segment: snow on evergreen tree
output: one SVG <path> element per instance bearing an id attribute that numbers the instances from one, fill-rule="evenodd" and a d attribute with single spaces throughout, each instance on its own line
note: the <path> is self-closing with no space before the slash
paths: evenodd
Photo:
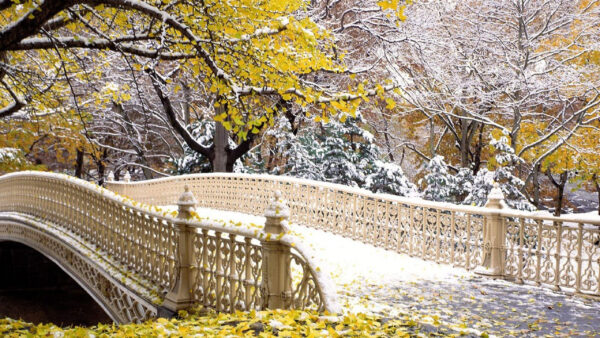
<path id="1" fill-rule="evenodd" d="M 253 152 L 249 152 L 234 162 L 233 169 L 233 173 L 239 173 L 252 174 L 261 173 L 262 171 L 261 169 L 257 169 L 263 164 L 260 159 L 255 157 L 257 154 Z M 246 163 L 252 163 L 252 166 L 247 166 Z"/>
<path id="2" fill-rule="evenodd" d="M 183 147 L 184 152 L 182 157 L 169 161 L 174 167 L 171 173 L 178 175 L 193 173 L 205 173 L 213 171 L 209 159 L 192 149 L 186 144 L 184 142 Z M 213 143 L 213 137 L 215 129 L 215 125 L 214 121 L 207 119 L 194 122 L 190 125 L 190 133 L 197 142 L 206 147 L 210 147 Z"/>
<path id="3" fill-rule="evenodd" d="M 521 191 L 524 185 L 524 182 L 514 174 L 515 166 L 523 162 L 523 160 L 515 154 L 513 148 L 510 146 L 508 138 L 503 136 L 496 140 L 491 140 L 490 145 L 496 149 L 497 153 L 495 157 L 497 167 L 494 178 L 496 182 L 498 182 L 504 194 L 506 203 L 512 208 L 521 210 L 533 211 L 537 209 L 532 205 Z"/>
<path id="4" fill-rule="evenodd" d="M 324 147 L 325 148 L 322 166 L 325 180 L 329 182 L 342 184 L 355 187 L 361 186 L 365 179 L 365 174 L 358 169 L 355 163 L 355 157 L 347 141 L 338 137 L 329 137 L 325 140 Z"/>
<path id="5" fill-rule="evenodd" d="M 474 178 L 473 187 L 469 195 L 463 203 L 478 206 L 484 206 L 487 201 L 487 197 L 493 186 L 494 182 L 498 183 L 504 195 L 504 199 L 508 206 L 514 209 L 532 211 L 537 210 L 528 200 L 521 190 L 525 183 L 514 174 L 515 166 L 523 161 L 522 159 L 515 155 L 514 151 L 510 145 L 508 138 L 503 136 L 497 140 L 493 140 L 489 143 L 496 151 L 495 159 L 496 171 L 489 171 L 485 168 L 481 169 Z"/>
<path id="6" fill-rule="evenodd" d="M 408 181 L 400 166 L 380 161 L 378 157 L 380 152 L 372 134 L 362 128 L 360 124 L 364 122 L 362 115 L 358 112 L 355 117 L 348 117 L 344 120 L 332 119 L 326 124 L 315 124 L 305 119 L 304 128 L 298 135 L 294 135 L 287 119 L 279 121 L 269 135 L 277 139 L 276 152 L 286 159 L 284 164 L 276 168 L 271 173 L 342 184 L 357 187 L 364 187 L 372 191 L 407 196 L 418 195 L 416 187 Z"/>
<path id="7" fill-rule="evenodd" d="M 489 193 L 493 187 L 494 183 L 494 172 L 490 171 L 486 168 L 481 168 L 474 177 L 471 191 L 467 196 L 463 202 L 463 204 L 475 206 L 484 206 L 487 201 L 487 197 Z"/>
<path id="8" fill-rule="evenodd" d="M 0 147 L 0 174 L 3 173 L 15 171 L 28 169 L 31 165 L 27 160 L 23 151 L 19 149 L 13 148 Z"/>
<path id="9" fill-rule="evenodd" d="M 456 189 L 454 185 L 454 179 L 451 174 L 448 173 L 448 167 L 444 160 L 443 156 L 438 155 L 433 157 L 425 167 L 428 173 L 424 178 L 426 186 L 424 193 L 424 198 L 432 201 L 451 202 L 455 199 L 452 194 Z"/>
<path id="10" fill-rule="evenodd" d="M 293 133 L 289 120 L 283 116 L 279 117 L 272 128 L 266 131 L 263 136 L 263 143 L 269 145 L 269 167 L 264 163 L 261 146 L 257 146 L 234 164 L 234 172 L 253 173 L 265 173 L 290 176 L 366 188 L 374 192 L 393 194 L 403 196 L 412 196 L 419 195 L 415 185 L 408 181 L 401 167 L 395 164 L 381 161 L 378 158 L 380 152 L 373 135 L 361 127 L 364 118 L 358 112 L 356 117 L 348 117 L 344 121 L 333 119 L 325 124 L 317 124 L 307 120 L 303 121 L 304 127 L 297 135 Z M 184 145 L 184 156 L 172 161 L 174 174 L 185 174 L 211 171 L 211 165 L 208 159 Z M 215 125 L 213 120 L 201 120 L 193 123 L 190 129 L 192 136 L 204 146 L 208 147 L 212 146 Z M 231 148 L 236 144 L 230 139 Z"/>
<path id="11" fill-rule="evenodd" d="M 366 180 L 365 187 L 375 193 L 384 193 L 402 196 L 418 196 L 418 191 L 415 185 L 408 180 L 400 166 L 394 163 L 391 163 L 379 161 L 375 161 L 375 167 L 372 173 L 367 176 Z"/>
<path id="12" fill-rule="evenodd" d="M 322 158 L 320 153 L 321 148 L 314 136 L 309 127 L 301 136 L 295 135 L 292 131 L 292 127 L 289 121 L 286 117 L 282 116 L 276 122 L 275 127 L 266 132 L 266 135 L 274 139 L 275 143 L 274 147 L 270 149 L 272 156 L 276 156 L 282 160 L 282 164 L 270 170 L 270 174 L 290 176 L 315 180 L 324 180 L 321 169 L 314 161 L 315 158 Z"/>
<path id="13" fill-rule="evenodd" d="M 460 168 L 455 175 L 450 174 L 448 166 L 445 162 L 443 157 L 438 155 L 431 159 L 430 162 L 426 165 L 426 169 L 429 173 L 424 178 L 426 185 L 424 192 L 424 197 L 429 200 L 456 203 L 460 203 L 470 194 L 474 184 L 473 181 L 474 180 L 471 169 L 467 168 Z"/>
<path id="14" fill-rule="evenodd" d="M 298 142 L 291 143 L 289 148 L 284 153 L 287 159 L 284 170 L 284 175 L 314 180 L 324 181 L 325 179 L 321 168 L 314 160 L 309 151 L 310 144 L 315 144 L 316 141 L 313 134 L 306 134 L 299 138 Z M 319 152 L 320 148 L 315 148 L 314 154 Z M 317 154 L 317 158 L 322 157 Z"/>
<path id="15" fill-rule="evenodd" d="M 366 175 L 368 175 L 379 170 L 377 162 L 379 162 L 380 149 L 375 142 L 375 137 L 369 132 L 360 127 L 358 124 L 364 122 L 362 115 L 358 112 L 355 118 L 347 118 L 345 124 L 349 125 L 349 130 L 351 141 L 355 150 L 354 153 L 354 161 L 358 169 Z M 400 175 L 400 171 L 395 173 Z"/>
<path id="16" fill-rule="evenodd" d="M 327 181 L 352 186 L 364 186 L 366 177 L 375 169 L 375 162 L 378 158 L 378 147 L 374 142 L 374 138 L 372 134 L 360 127 L 359 123 L 364 122 L 361 113 L 356 113 L 356 117 L 348 117 L 344 121 L 333 119 L 322 127 L 324 132 L 321 136 L 322 140 L 323 158 L 317 163 L 321 163 L 323 169 L 323 173 Z"/>
<path id="17" fill-rule="evenodd" d="M 474 179 L 472 171 L 470 168 L 463 168 L 465 167 L 459 169 L 458 173 L 453 177 L 453 184 L 451 188 L 451 194 L 454 198 L 454 202 L 459 203 L 463 201 L 469 194 L 472 191 L 474 183 L 473 184 Z"/>

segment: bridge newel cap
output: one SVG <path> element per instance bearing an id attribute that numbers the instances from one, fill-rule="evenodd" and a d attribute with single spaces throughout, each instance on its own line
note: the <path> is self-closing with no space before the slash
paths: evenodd
<path id="1" fill-rule="evenodd" d="M 184 191 L 180 196 L 178 200 L 177 204 L 180 208 L 183 207 L 194 207 L 197 205 L 197 201 L 195 197 L 191 191 L 190 192 L 190 187 L 187 185 L 184 186 Z"/>
<path id="2" fill-rule="evenodd" d="M 485 207 L 491 208 L 495 208 L 500 209 L 504 207 L 504 195 L 500 187 L 499 183 L 495 182 L 494 183 L 493 187 L 488 195 L 487 201 L 485 205 Z"/>
<path id="3" fill-rule="evenodd" d="M 115 179 L 114 172 L 112 171 L 110 171 L 107 177 L 107 181 L 109 182 L 113 182 Z"/>
<path id="4" fill-rule="evenodd" d="M 124 182 L 130 182 L 131 180 L 131 176 L 129 172 L 130 171 L 126 171 L 126 172 L 123 178 Z"/>
<path id="5" fill-rule="evenodd" d="M 289 218 L 290 213 L 289 208 L 285 200 L 283 200 L 281 191 L 277 190 L 274 193 L 274 197 L 269 205 L 265 211 L 265 217 L 285 218 Z"/>

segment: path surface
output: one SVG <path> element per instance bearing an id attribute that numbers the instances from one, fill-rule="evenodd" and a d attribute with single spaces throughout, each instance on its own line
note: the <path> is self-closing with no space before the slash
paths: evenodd
<path id="1" fill-rule="evenodd" d="M 544 335 L 574 337 L 600 336 L 600 302 L 589 301 L 535 286 L 523 285 L 481 277 L 465 270 L 429 262 L 388 251 L 322 231 L 294 225 L 291 230 L 311 247 L 323 268 L 330 271 L 335 282 L 345 311 L 371 313 L 387 318 L 399 318 L 410 319 L 424 326 L 427 333 L 465 333 L 478 336 L 483 333 L 500 336 L 540 336 Z M 197 213 L 219 219 L 250 222 L 264 225 L 264 218 L 235 213 L 199 208 Z"/>

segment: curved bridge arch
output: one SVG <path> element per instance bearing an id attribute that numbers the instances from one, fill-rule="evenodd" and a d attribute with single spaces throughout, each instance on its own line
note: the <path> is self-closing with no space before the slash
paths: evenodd
<path id="1" fill-rule="evenodd" d="M 139 296 L 113 276 L 106 272 L 105 267 L 89 257 L 94 254 L 84 247 L 73 244 L 73 239 L 67 238 L 54 231 L 50 231 L 49 227 L 38 221 L 22 215 L 14 215 L 0 215 L 0 242 L 5 241 L 19 242 L 39 252 L 51 260 L 74 280 L 94 299 L 113 321 L 120 323 L 140 322 L 156 316 L 158 310 L 157 306 Z"/>

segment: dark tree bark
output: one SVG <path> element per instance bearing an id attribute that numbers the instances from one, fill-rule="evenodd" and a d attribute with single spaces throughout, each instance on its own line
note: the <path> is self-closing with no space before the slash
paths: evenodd
<path id="1" fill-rule="evenodd" d="M 539 180 L 540 166 L 539 164 L 534 167 L 533 178 L 533 185 L 534 201 L 533 201 L 536 208 L 540 209 L 540 187 Z"/>
<path id="2" fill-rule="evenodd" d="M 47 23 L 50 19 L 63 10 L 75 3 L 73 0 L 45 0 L 38 6 L 8 27 L 0 32 L 0 51 L 4 51 L 9 49 L 26 38 L 36 34 L 43 25 Z M 8 3 L 15 5 L 17 4 L 10 0 L 5 0 L 0 3 L 0 8 L 7 8 L 11 6 Z"/>
<path id="3" fill-rule="evenodd" d="M 559 176 L 559 181 L 557 182 L 554 178 L 549 169 L 546 173 L 551 183 L 556 187 L 557 191 L 557 196 L 555 200 L 555 207 L 554 216 L 560 216 L 562 211 L 562 207 L 564 196 L 564 188 L 567 182 L 568 176 L 568 172 L 566 171 L 562 172 Z"/>
<path id="4" fill-rule="evenodd" d="M 592 180 L 597 193 L 598 205 L 598 213 L 600 216 L 600 186 L 599 179 L 598 175 L 594 174 L 593 173 Z"/>
<path id="5" fill-rule="evenodd" d="M 483 143 L 483 133 L 485 125 L 481 122 L 478 129 L 478 137 L 477 142 L 478 142 L 475 148 L 473 157 L 474 159 L 472 164 L 472 168 L 473 175 L 477 175 L 478 172 L 481 166 L 482 161 L 481 160 L 481 155 L 484 144 Z"/>
<path id="6" fill-rule="evenodd" d="M 98 185 L 102 186 L 104 182 L 104 179 L 106 168 L 105 162 L 108 157 L 108 150 L 105 148 L 102 153 L 101 157 L 95 160 L 97 166 L 98 172 Z"/>
<path id="7" fill-rule="evenodd" d="M 229 156 L 228 152 L 229 146 L 228 142 L 229 140 L 229 134 L 225 127 L 219 122 L 215 122 L 215 132 L 213 137 L 214 151 L 214 156 L 212 160 L 212 166 L 214 172 L 233 172 L 233 163 L 229 163 Z M 223 112 L 222 107 L 218 107 L 216 111 L 216 115 L 217 115 Z"/>
<path id="8" fill-rule="evenodd" d="M 76 163 L 75 176 L 78 178 L 82 178 L 83 173 L 84 157 L 84 152 L 81 150 L 77 149 L 76 158 Z"/>
<path id="9" fill-rule="evenodd" d="M 161 87 L 162 80 L 154 70 L 146 70 L 149 74 L 158 97 L 161 102 L 170 124 L 177 133 L 191 149 L 199 153 L 208 158 L 211 163 L 214 172 L 233 172 L 233 167 L 235 162 L 250 150 L 250 146 L 259 134 L 249 133 L 246 139 L 241 142 L 235 149 L 230 149 L 228 139 L 229 135 L 228 132 L 221 123 L 215 123 L 215 133 L 213 140 L 213 145 L 210 147 L 206 147 L 199 143 L 181 123 L 178 119 L 174 108 L 170 100 L 164 93 Z M 227 110 L 226 106 L 220 105 L 216 110 L 217 115 Z M 267 121 L 255 127 L 260 130 L 266 125 Z"/>

